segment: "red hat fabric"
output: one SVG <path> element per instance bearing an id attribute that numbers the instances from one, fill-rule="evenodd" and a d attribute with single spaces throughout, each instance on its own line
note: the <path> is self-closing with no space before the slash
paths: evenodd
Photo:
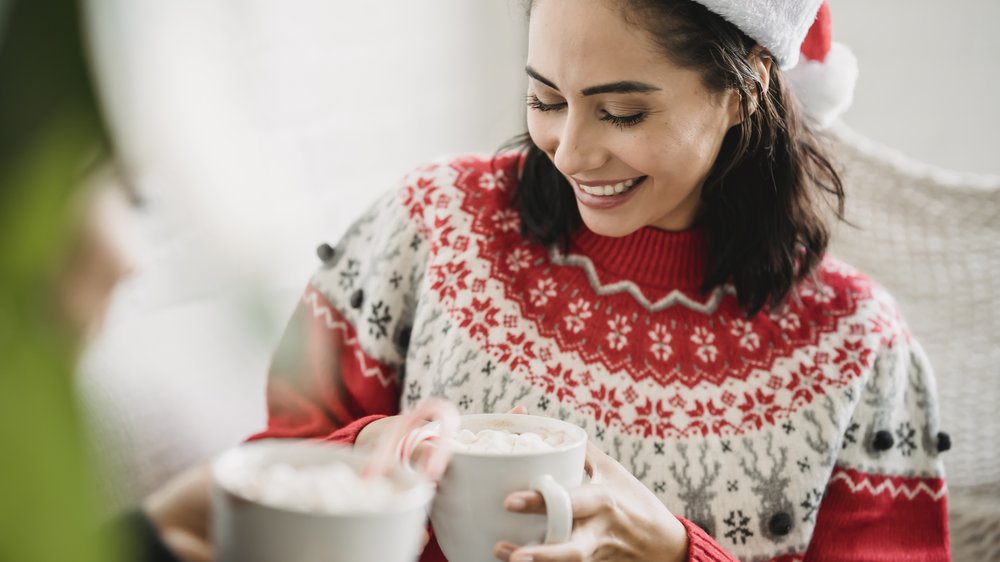
<path id="1" fill-rule="evenodd" d="M 858 73 L 857 62 L 850 50 L 838 43 L 832 41 L 832 23 L 829 3 L 824 0 L 693 0 L 735 25 L 769 51 L 774 57 L 779 67 L 785 72 L 791 88 L 812 124 L 819 128 L 827 127 L 850 105 Z"/>
<path id="2" fill-rule="evenodd" d="M 799 64 L 785 73 L 790 86 L 806 115 L 817 128 L 825 128 L 832 124 L 851 104 L 858 73 L 857 61 L 852 52 L 845 46 L 832 40 L 832 23 L 829 3 L 824 1 L 818 10 L 817 15 L 801 46 L 801 58 Z"/>

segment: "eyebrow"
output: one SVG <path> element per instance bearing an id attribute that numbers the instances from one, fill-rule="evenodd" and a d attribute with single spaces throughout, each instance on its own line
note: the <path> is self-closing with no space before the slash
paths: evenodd
<path id="1" fill-rule="evenodd" d="M 642 82 L 626 80 L 585 88 L 580 92 L 584 96 L 590 96 L 608 93 L 649 93 L 661 90 L 658 87 Z M 550 80 L 540 74 L 530 66 L 526 66 L 525 70 L 528 76 L 557 91 L 560 89 Z"/>

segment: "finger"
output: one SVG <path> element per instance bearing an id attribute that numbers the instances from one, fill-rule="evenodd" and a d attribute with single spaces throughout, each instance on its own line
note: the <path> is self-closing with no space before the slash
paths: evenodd
<path id="1" fill-rule="evenodd" d="M 529 513 L 544 514 L 546 511 L 543 497 L 540 493 L 532 491 L 519 491 L 511 494 L 506 497 L 504 503 L 504 508 L 508 511 L 519 513 Z"/>
<path id="2" fill-rule="evenodd" d="M 588 454 L 585 458 L 584 468 L 584 472 L 588 479 L 593 482 L 599 478 L 599 474 L 596 470 L 589 454 L 589 448 L 588 450 Z"/>
<path id="3" fill-rule="evenodd" d="M 363 475 L 367 477 L 386 474 L 398 462 L 400 455 L 400 448 L 404 446 L 404 440 L 413 433 L 428 429 L 427 420 L 433 420 L 434 425 L 433 433 L 445 440 L 455 434 L 460 424 L 460 416 L 454 405 L 440 398 L 432 397 L 423 400 L 410 410 L 400 415 L 397 422 L 389 431 L 385 439 L 381 439 L 372 454 L 369 463 L 363 468 Z M 423 468 L 428 472 L 427 477 L 434 479 L 442 474 L 450 457 L 450 451 L 445 447 L 440 447 L 428 455 Z M 408 453 L 413 454 L 411 449 Z M 409 458 L 403 459 L 408 462 Z"/>
<path id="4" fill-rule="evenodd" d="M 602 451 L 599 447 L 592 442 L 588 441 L 585 459 L 585 472 L 590 477 L 591 483 L 603 483 L 609 479 L 617 479 L 625 475 L 632 477 L 632 474 L 626 469 L 616 460 Z"/>
<path id="5" fill-rule="evenodd" d="M 518 547 L 518 545 L 504 541 L 499 541 L 494 547 L 493 553 L 495 558 L 496 558 L 502 562 L 508 562 L 512 554 Z"/>
<path id="6" fill-rule="evenodd" d="M 610 462 L 614 462 L 614 460 L 603 452 L 598 446 L 591 441 L 588 441 L 586 449 L 585 462 L 585 469 L 589 475 L 607 467 Z"/>
<path id="7" fill-rule="evenodd" d="M 452 455 L 451 447 L 446 443 L 448 442 L 440 442 L 436 444 L 428 443 L 427 447 L 430 451 L 425 455 L 423 461 L 419 464 L 422 468 L 424 474 L 431 482 L 438 482 L 443 476 L 446 471 Z"/>
<path id="8" fill-rule="evenodd" d="M 420 412 L 415 408 L 397 416 L 393 424 L 386 429 L 375 444 L 368 462 L 363 468 L 361 474 L 366 478 L 382 476 L 388 473 L 396 465 L 399 455 L 399 446 L 408 433 L 425 425 L 426 421 L 420 417 Z"/>
<path id="9" fill-rule="evenodd" d="M 171 479 L 168 483 L 153 493 L 144 501 L 143 510 L 158 529 L 174 528 L 183 530 L 207 539 L 209 535 L 209 509 L 212 481 L 211 469 L 207 462 L 187 470 Z"/>
<path id="10" fill-rule="evenodd" d="M 589 484 L 581 486 L 569 491 L 573 519 L 581 519 L 590 517 L 614 507 L 615 500 L 610 490 L 602 485 Z M 521 513 L 542 514 L 546 513 L 544 499 L 540 493 L 531 491 L 521 491 L 510 494 L 505 498 L 504 507 L 507 511 Z"/>
<path id="11" fill-rule="evenodd" d="M 591 559 L 596 549 L 596 541 L 592 533 L 583 531 L 576 531 L 570 541 L 563 543 L 548 545 L 539 545 L 523 547 L 514 550 L 509 557 L 508 562 L 578 562 Z"/>
<path id="12" fill-rule="evenodd" d="M 207 542 L 202 538 L 184 530 L 178 529 L 170 529 L 165 531 L 161 534 L 161 538 L 164 543 L 185 562 L 211 562 L 213 559 L 213 550 L 211 544 Z"/>
<path id="13" fill-rule="evenodd" d="M 528 410 L 527 409 L 524 405 L 520 404 L 517 405 L 507 413 L 514 414 L 528 414 Z"/>

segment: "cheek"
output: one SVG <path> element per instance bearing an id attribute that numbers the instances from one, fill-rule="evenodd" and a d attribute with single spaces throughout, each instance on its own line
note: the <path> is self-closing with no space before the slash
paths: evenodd
<path id="1" fill-rule="evenodd" d="M 697 142 L 693 148 L 700 160 L 708 160 L 710 166 L 715 160 L 729 127 L 728 113 L 725 108 L 719 107 L 704 116 L 696 135 L 693 140 Z"/>
<path id="2" fill-rule="evenodd" d="M 683 168 L 687 157 L 682 153 L 684 149 L 681 140 L 670 134 L 666 134 L 662 131 L 656 131 L 639 134 L 620 139 L 615 148 L 616 157 L 632 168 L 645 174 L 661 177 L 675 175 L 678 168 Z"/>
<path id="3" fill-rule="evenodd" d="M 653 152 L 651 160 L 655 166 L 659 167 L 664 173 L 681 179 L 688 180 L 702 176 L 711 168 L 715 161 L 721 141 L 721 137 L 714 128 L 706 127 L 704 123 L 690 123 L 687 127 L 677 128 L 657 143 L 658 149 Z"/>

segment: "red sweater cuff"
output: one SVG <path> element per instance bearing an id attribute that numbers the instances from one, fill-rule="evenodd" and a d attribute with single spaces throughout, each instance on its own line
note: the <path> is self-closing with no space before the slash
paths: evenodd
<path id="1" fill-rule="evenodd" d="M 380 419 L 387 417 L 386 415 L 371 415 L 357 419 L 345 426 L 325 435 L 289 435 L 287 431 L 280 431 L 272 428 L 253 435 L 245 440 L 249 442 L 266 439 L 288 439 L 292 438 L 297 439 L 310 439 L 334 442 L 352 446 L 355 442 L 359 433 L 369 424 Z"/>
<path id="2" fill-rule="evenodd" d="M 684 526 L 689 538 L 688 562 L 735 562 L 738 560 L 727 552 L 709 535 L 697 525 L 679 516 L 678 519 Z"/>
<path id="3" fill-rule="evenodd" d="M 328 435 L 321 438 L 324 441 L 330 441 L 344 444 L 353 445 L 355 442 L 359 433 L 369 424 L 380 419 L 387 417 L 386 415 L 370 415 L 358 419 L 339 429 Z"/>

